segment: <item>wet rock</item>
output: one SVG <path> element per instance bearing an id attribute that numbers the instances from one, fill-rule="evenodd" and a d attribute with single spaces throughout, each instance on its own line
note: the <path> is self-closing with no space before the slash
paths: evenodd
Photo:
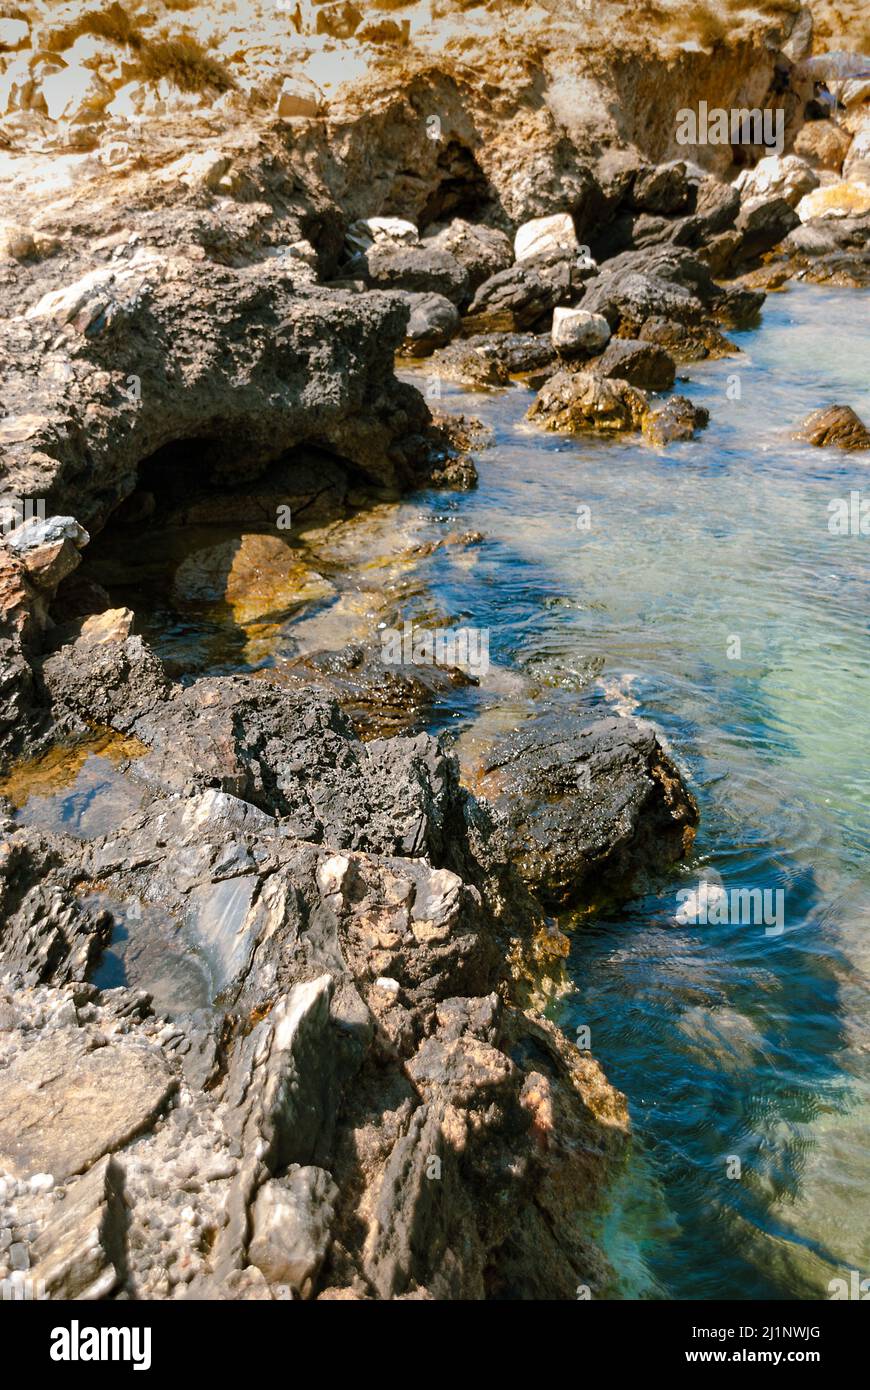
<path id="1" fill-rule="evenodd" d="M 553 313 L 552 342 L 561 356 L 567 357 L 584 355 L 589 356 L 599 352 L 609 342 L 611 331 L 607 319 L 601 315 L 582 309 L 556 308 Z"/>
<path id="2" fill-rule="evenodd" d="M 654 408 L 644 417 L 642 428 L 645 437 L 655 444 L 664 445 L 674 441 L 691 439 L 698 429 L 704 428 L 709 420 L 709 413 L 705 408 L 697 406 L 686 398 L 681 396 L 672 396 L 661 405 Z"/>
<path id="3" fill-rule="evenodd" d="M 817 447 L 827 447 L 834 446 L 847 451 L 870 449 L 870 431 L 851 407 L 838 404 L 821 408 L 810 415 L 801 428 L 798 437 Z"/>
<path id="4" fill-rule="evenodd" d="M 410 310 L 402 351 L 410 356 L 427 356 L 450 341 L 459 330 L 460 320 L 458 311 L 453 303 L 442 294 L 406 294 Z"/>
<path id="5" fill-rule="evenodd" d="M 651 318 L 643 324 L 639 336 L 641 341 L 652 343 L 664 349 L 678 362 L 686 362 L 735 354 L 739 349 L 714 326 L 709 324 L 687 325 L 659 318 Z"/>
<path id="6" fill-rule="evenodd" d="M 590 719 L 574 712 L 555 709 L 526 722 L 463 770 L 477 792 L 486 797 L 497 819 L 496 841 L 503 856 L 516 864 L 525 882 L 545 902 L 557 906 L 622 890 L 633 876 L 667 868 L 689 850 L 699 818 L 696 803 L 650 727 L 622 718 Z"/>
<path id="7" fill-rule="evenodd" d="M 39 1233 L 32 1248 L 33 1265 L 31 1275 L 37 1288 L 44 1287 L 45 1296 L 51 1299 L 90 1301 L 108 1297 L 121 1282 L 126 1268 L 126 1210 L 124 1198 L 124 1170 L 116 1158 L 106 1157 L 97 1162 L 86 1175 L 68 1186 L 64 1200 Z"/>
<path id="8" fill-rule="evenodd" d="M 434 354 L 431 364 L 432 369 L 438 376 L 470 386 L 491 387 L 507 385 L 512 377 L 544 370 L 557 360 L 550 334 L 491 333 L 474 335 L 454 342 L 449 347 Z"/>
<path id="9" fill-rule="evenodd" d="M 649 406 L 645 394 L 624 380 L 601 376 L 591 371 L 570 372 L 561 370 L 546 382 L 527 413 L 528 418 L 549 430 L 573 433 L 592 428 L 608 431 L 638 430 Z"/>
<path id="10" fill-rule="evenodd" d="M 334 594 L 334 587 L 300 558 L 299 553 L 279 536 L 259 533 L 243 533 L 238 538 L 191 552 L 177 568 L 173 581 L 173 593 L 180 605 L 186 607 L 229 609 L 235 622 L 244 629 L 275 620 L 303 604 Z"/>
<path id="11" fill-rule="evenodd" d="M 334 1208 L 338 1190 L 326 1170 L 314 1167 L 294 1167 L 282 1181 L 267 1181 L 258 1191 L 252 1210 L 252 1235 L 248 1253 L 251 1262 L 263 1272 L 271 1283 L 289 1286 L 300 1297 L 308 1299 L 329 1247 Z"/>
<path id="12" fill-rule="evenodd" d="M 654 343 L 633 339 L 611 338 L 604 352 L 589 364 L 589 368 L 602 376 L 618 378 L 644 390 L 655 391 L 669 390 L 673 386 L 675 378 L 675 361 L 664 348 Z"/>
<path id="13" fill-rule="evenodd" d="M 111 1047 L 81 1031 L 62 1030 L 39 1038 L 31 1047 L 13 1060 L 4 1073 L 4 1108 L 0 1123 L 0 1166 L 22 1178 L 34 1172 L 50 1172 L 59 1182 L 86 1169 L 100 1157 L 123 1146 L 135 1135 L 148 1127 L 164 1108 L 178 1084 L 158 1049 L 133 1043 L 124 1047 L 117 1038 Z"/>
<path id="14" fill-rule="evenodd" d="M 469 293 L 473 294 L 484 281 L 510 266 L 513 260 L 513 253 L 510 240 L 504 232 L 482 224 L 472 224 L 461 218 L 455 218 L 444 226 L 430 228 L 422 244 L 450 253 L 466 271 Z"/>

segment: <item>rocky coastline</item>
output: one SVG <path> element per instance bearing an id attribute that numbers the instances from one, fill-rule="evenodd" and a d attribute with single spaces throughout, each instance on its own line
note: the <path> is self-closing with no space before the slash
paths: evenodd
<path id="1" fill-rule="evenodd" d="M 434 381 L 487 391 L 519 380 L 534 389 L 529 425 L 549 432 L 633 432 L 640 448 L 679 449 L 709 418 L 675 388 L 688 363 L 737 352 L 727 334 L 753 324 L 766 297 L 791 277 L 864 287 L 870 282 L 870 81 L 846 84 L 832 120 L 802 66 L 814 50 L 813 13 L 793 3 L 734 9 L 729 28 L 717 29 L 712 8 L 662 7 L 656 28 L 615 3 L 580 21 L 568 5 L 320 5 L 212 7 L 209 43 L 200 8 L 56 5 L 43 0 L 0 16 L 0 279 L 5 300 L 0 332 L 0 1071 L 0 1281 L 54 1299 L 572 1299 L 613 1293 L 599 1222 L 631 1142 L 627 1105 L 594 1058 L 547 1019 L 542 1005 L 560 991 L 567 944 L 556 914 L 628 895 L 690 854 L 699 808 L 675 759 L 650 726 L 511 675 L 535 713 L 450 751 L 424 725 L 445 692 L 476 678 L 459 665 L 384 668 L 378 629 L 399 620 L 425 546 L 395 539 L 371 558 L 367 529 L 407 494 L 474 487 L 477 425 L 441 411 Z M 246 652 L 233 671 L 167 663 L 113 590 L 119 562 L 145 574 L 149 533 L 175 538 L 230 522 L 241 536 L 227 551 L 223 530 L 175 586 L 230 616 Z M 28 777 L 98 740 L 119 767 L 124 799 L 87 835 L 21 818 Z M 316 643 L 281 669 L 260 658 L 265 634 L 369 567 L 374 573 L 354 642 Z M 699 103 L 783 110 L 784 150 L 676 145 L 674 112 Z M 867 449 L 870 434 L 844 402 L 792 426 L 807 444 Z M 105 973 L 118 936 L 137 944 L 122 984 Z M 486 538 L 449 533 L 440 544 L 471 549 Z M 818 10 L 816 36 L 836 33 L 835 14 Z"/>

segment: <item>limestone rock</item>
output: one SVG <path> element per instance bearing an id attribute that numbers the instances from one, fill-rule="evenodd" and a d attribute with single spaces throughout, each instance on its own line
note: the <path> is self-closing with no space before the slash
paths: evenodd
<path id="1" fill-rule="evenodd" d="M 546 217 L 536 218 L 524 223 L 518 228 L 514 240 L 514 258 L 519 262 L 540 254 L 556 251 L 561 255 L 574 256 L 578 255 L 580 249 L 572 216 L 568 213 L 559 213 Z"/>
<path id="2" fill-rule="evenodd" d="M 770 199 L 779 197 L 785 200 L 793 209 L 801 199 L 819 185 L 818 177 L 808 163 L 797 154 L 783 156 L 773 155 L 764 158 L 752 169 L 743 171 L 734 183 L 746 201 L 758 198 Z"/>
<path id="3" fill-rule="evenodd" d="M 44 1286 L 46 1298 L 62 1300 L 91 1300 L 107 1298 L 120 1283 L 126 1264 L 125 1240 L 126 1224 L 123 1168 L 115 1157 L 106 1157 L 97 1162 L 89 1172 L 68 1187 L 65 1199 L 41 1231 L 33 1245 L 31 1277 L 37 1288 Z"/>
<path id="4" fill-rule="evenodd" d="M 611 333 L 610 327 L 605 316 L 582 309 L 572 309 L 556 307 L 553 314 L 552 343 L 562 356 L 591 355 L 600 352 L 610 339 Z"/>
<path id="5" fill-rule="evenodd" d="M 808 121 L 796 137 L 794 145 L 795 153 L 808 161 L 813 167 L 831 170 L 839 173 L 852 142 L 848 133 L 841 126 L 830 120 Z"/>
<path id="6" fill-rule="evenodd" d="M 56 1032 L 39 1039 L 31 1048 L 19 1055 L 4 1073 L 4 1106 L 0 1124 L 0 1166 L 20 1176 L 48 1171 L 60 1182 L 86 1169 L 102 1156 L 122 1147 L 161 1113 L 178 1083 L 157 1049 L 132 1045 L 94 1046 L 86 1036 L 67 1037 Z"/>
<path id="7" fill-rule="evenodd" d="M 825 184 L 801 199 L 796 208 L 797 215 L 801 222 L 805 223 L 817 218 L 864 217 L 870 210 L 870 183 L 847 179 L 834 184 Z"/>
<path id="8" fill-rule="evenodd" d="M 324 106 L 324 96 L 320 89 L 309 79 L 299 76 L 289 76 L 284 79 L 277 101 L 276 111 L 278 116 L 284 119 L 301 118 L 313 118 L 320 115 Z"/>
<path id="9" fill-rule="evenodd" d="M 301 1298 L 308 1298 L 329 1246 L 334 1209 L 338 1191 L 328 1172 L 319 1167 L 292 1167 L 284 1180 L 268 1180 L 258 1191 L 252 1210 L 252 1234 L 248 1252 L 250 1261 L 262 1271 L 271 1283 L 290 1286 Z"/>

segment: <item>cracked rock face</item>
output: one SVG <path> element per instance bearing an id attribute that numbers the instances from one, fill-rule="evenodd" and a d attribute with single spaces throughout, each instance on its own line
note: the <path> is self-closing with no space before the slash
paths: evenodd
<path id="1" fill-rule="evenodd" d="M 53 1291 L 90 1290 L 90 1296 L 242 1298 L 573 1297 L 578 1282 L 603 1291 L 611 1276 L 593 1237 L 595 1213 L 627 1143 L 626 1107 L 590 1057 L 512 1002 L 505 960 L 508 936 L 540 931 L 541 914 L 504 861 L 513 859 L 545 900 L 563 891 L 519 841 L 525 830 L 502 812 L 509 788 L 486 809 L 460 788 L 455 765 L 429 736 L 360 742 L 323 691 L 288 691 L 242 676 L 204 679 L 183 690 L 145 683 L 132 721 L 145 752 L 126 768 L 141 790 L 143 805 L 106 834 L 79 841 L 5 822 L 1 886 L 10 909 L 0 931 L 0 1061 L 10 1102 L 0 1133 L 0 1220 L 16 1233 L 16 1260 Z M 532 740 L 524 756 L 526 806 L 538 795 L 574 878 L 668 861 L 691 816 L 677 775 L 650 734 L 617 719 Z M 75 670 L 62 652 L 46 666 L 57 710 L 72 722 L 87 707 L 88 683 L 106 685 L 105 668 Z M 593 769 L 594 831 L 575 801 L 556 802 L 557 768 L 576 739 Z M 129 983 L 116 989 L 97 984 L 106 947 L 122 950 Z M 167 994 L 165 971 L 185 953 L 199 963 L 200 981 L 182 971 Z M 117 923 L 135 926 L 132 951 L 115 942 Z M 38 911 L 46 912 L 53 928 L 33 935 Z M 130 638 L 103 646 L 123 661 Z M 488 769 L 489 792 L 510 761 Z"/>

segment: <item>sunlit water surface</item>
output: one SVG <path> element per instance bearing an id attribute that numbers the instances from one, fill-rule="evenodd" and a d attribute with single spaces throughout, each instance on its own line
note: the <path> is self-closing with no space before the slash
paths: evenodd
<path id="1" fill-rule="evenodd" d="M 870 536 L 831 534 L 828 504 L 857 490 L 870 499 L 870 456 L 811 449 L 791 440 L 791 430 L 819 404 L 842 400 L 870 419 L 870 301 L 864 292 L 795 286 L 767 299 L 761 328 L 735 337 L 745 356 L 690 366 L 681 390 L 710 408 L 711 426 L 694 441 L 659 452 L 635 441 L 545 436 L 524 422 L 528 391 L 464 394 L 444 386 L 445 404 L 476 415 L 494 429 L 494 445 L 479 458 L 480 487 L 454 504 L 463 521 L 488 536 L 474 569 L 443 575 L 447 606 L 490 631 L 493 660 L 571 677 L 604 666 L 580 698 L 603 701 L 655 723 L 690 780 L 703 813 L 693 863 L 654 894 L 573 928 L 570 965 L 574 989 L 559 1012 L 565 1028 L 590 1027 L 592 1049 L 629 1100 L 636 1137 L 634 1153 L 604 1231 L 623 1295 L 681 1298 L 828 1297 L 828 1281 L 854 1268 L 870 1276 L 868 929 L 870 925 L 868 718 Z M 783 932 L 760 924 L 678 925 L 676 890 L 697 884 L 712 869 L 725 887 L 782 890 Z"/>

